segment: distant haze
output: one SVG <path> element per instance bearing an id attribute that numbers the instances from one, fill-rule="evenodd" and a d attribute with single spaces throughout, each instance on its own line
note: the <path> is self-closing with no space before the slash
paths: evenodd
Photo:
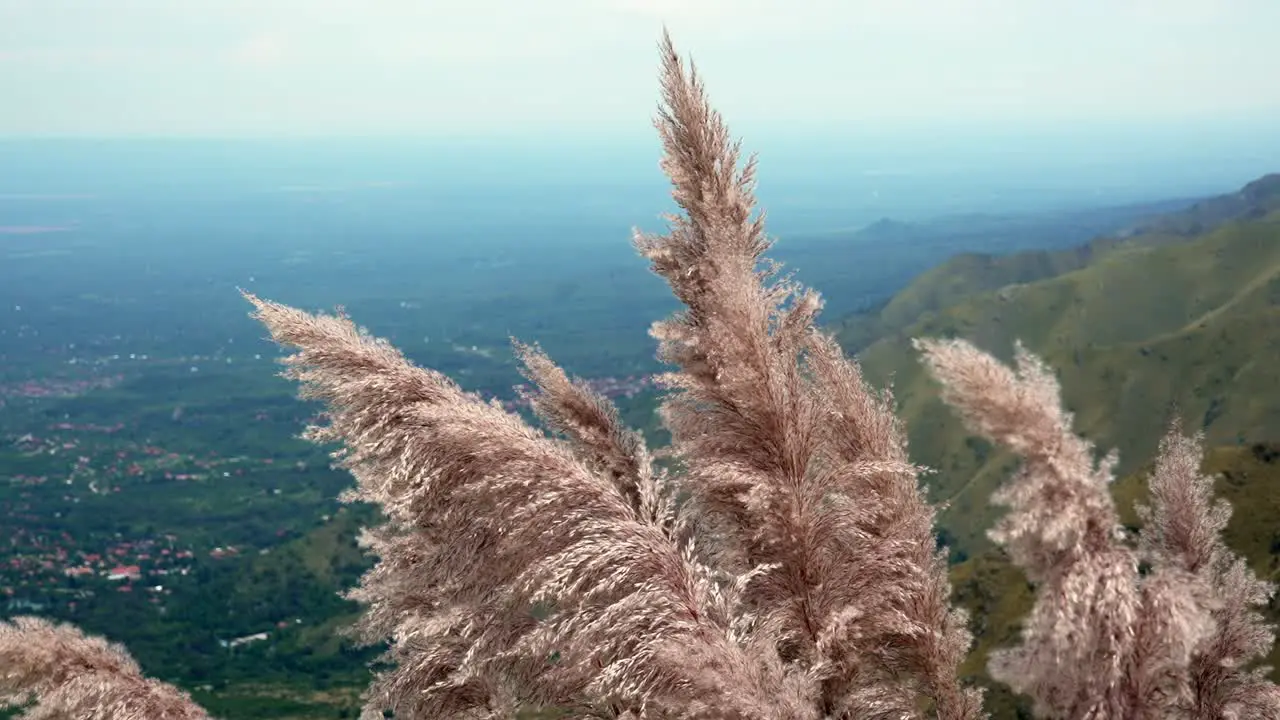
<path id="1" fill-rule="evenodd" d="M 321 135 L 544 138 L 589 135 L 604 138 L 645 139 L 656 96 L 654 45 L 665 22 L 681 50 L 693 54 L 709 83 L 714 101 L 740 133 L 759 138 L 809 133 L 970 132 L 980 128 L 1095 131 L 1151 125 L 1189 137 L 1210 126 L 1221 132 L 1258 133 L 1280 122 L 1279 2 L 1275 0 L 265 0 L 0 0 L 0 135 L 314 136 Z"/>
<path id="2" fill-rule="evenodd" d="M 384 243 L 396 235 L 484 238 L 500 244 L 551 236 L 571 244 L 595 238 L 630 258 L 625 239 L 632 226 L 659 229 L 659 213 L 670 208 L 669 186 L 659 171 L 657 141 L 612 144 L 443 142 L 434 140 L 308 139 L 288 140 L 62 139 L 0 140 L 0 226 L 81 227 L 132 226 L 147 235 L 162 215 L 176 232 L 208 240 L 207 226 L 245 225 L 238 233 L 261 233 L 273 226 L 258 215 L 266 208 L 289 208 L 293 231 L 343 230 L 349 238 Z M 1229 132 L 1202 132 L 1183 137 L 1134 129 L 1088 133 L 973 133 L 936 138 L 898 133 L 890 141 L 868 134 L 817 137 L 745 139 L 748 148 L 760 150 L 760 201 L 768 211 L 770 232 L 783 234 L 848 231 L 884 217 L 911 221 L 960 213 L 1033 213 L 1227 193 L 1280 166 L 1280 140 L 1260 128 L 1252 137 Z"/>

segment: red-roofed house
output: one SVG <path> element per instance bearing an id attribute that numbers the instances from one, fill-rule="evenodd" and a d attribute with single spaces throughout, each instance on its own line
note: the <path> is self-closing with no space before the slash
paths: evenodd
<path id="1" fill-rule="evenodd" d="M 139 578 L 141 574 L 139 566 L 134 565 L 129 566 L 119 566 L 111 570 L 107 575 L 107 579 L 112 580 L 125 580 L 123 579 L 135 580 Z"/>

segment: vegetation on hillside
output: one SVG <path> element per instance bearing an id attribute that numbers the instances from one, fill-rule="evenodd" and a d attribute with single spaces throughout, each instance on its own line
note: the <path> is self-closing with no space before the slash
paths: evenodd
<path id="1" fill-rule="evenodd" d="M 1187 242 L 1232 222 L 1260 219 L 1280 208 L 1280 173 L 1253 180 L 1238 191 L 1196 202 L 1182 209 L 1151 215 L 1116 232 L 1103 233 L 1085 243 L 1062 248 L 1045 247 L 1017 252 L 1002 252 L 1000 247 L 986 247 L 983 252 L 959 253 L 912 279 L 910 283 L 874 308 L 841 317 L 836 324 L 837 336 L 847 352 L 860 352 L 876 340 L 901 333 L 928 313 L 936 313 L 974 296 L 1048 279 L 1089 266 L 1113 251 Z"/>
<path id="2" fill-rule="evenodd" d="M 918 460 L 939 470 L 930 483 L 935 497 L 952 503 L 940 520 L 962 551 L 971 555 L 988 547 L 982 534 L 998 514 L 985 499 L 1011 466 L 1011 458 L 968 436 L 956 420 L 943 412 L 936 391 L 914 359 L 909 340 L 914 336 L 957 336 L 994 349 L 1010 348 L 1016 338 L 1059 369 L 1068 406 L 1077 412 L 1077 429 L 1119 450 L 1122 471 L 1131 471 L 1152 455 L 1165 422 L 1176 409 L 1217 445 L 1258 442 L 1280 437 L 1280 406 L 1276 401 L 1280 365 L 1268 361 L 1280 347 L 1280 212 L 1259 219 L 1230 221 L 1215 230 L 1176 242 L 1117 247 L 1077 269 L 1036 281 L 964 295 L 868 345 L 858 356 L 869 377 L 876 383 L 893 382 Z M 919 298 L 928 277 L 908 292 Z M 1018 255 L 1004 263 L 1016 266 Z"/>

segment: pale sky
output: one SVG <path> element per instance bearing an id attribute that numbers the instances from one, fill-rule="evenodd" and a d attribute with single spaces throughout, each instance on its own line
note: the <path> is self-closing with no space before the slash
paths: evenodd
<path id="1" fill-rule="evenodd" d="M 1280 119 L 1280 0 L 0 0 L 0 134 L 177 135 L 533 135 L 550 132 L 646 136 L 657 98 L 655 45 L 665 22 L 681 52 L 692 55 L 708 82 L 713 101 L 739 135 L 751 128 L 858 125 L 872 128 L 964 124 L 1126 123 Z"/>

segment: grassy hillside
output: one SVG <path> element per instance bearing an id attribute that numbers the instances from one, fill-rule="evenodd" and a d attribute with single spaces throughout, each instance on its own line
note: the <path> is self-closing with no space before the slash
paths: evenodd
<path id="1" fill-rule="evenodd" d="M 902 330 L 926 313 L 945 308 L 976 293 L 996 290 L 1009 285 L 1032 282 L 1080 268 L 1086 264 L 1090 255 L 1079 250 L 1036 250 L 1001 256 L 979 253 L 962 253 L 925 272 L 881 306 L 871 311 L 847 316 L 836 323 L 835 332 L 845 352 L 859 352 L 878 339 Z"/>
<path id="2" fill-rule="evenodd" d="M 1280 174 L 1272 174 L 1250 183 L 1239 191 L 1197 202 L 1181 210 L 1151 216 L 1119 232 L 1102 235 L 1082 245 L 1063 249 L 1052 248 L 999 255 L 1000 248 L 992 248 L 986 253 L 962 253 L 923 273 L 884 304 L 869 311 L 846 316 L 836 324 L 836 333 L 847 352 L 859 352 L 878 339 L 905 329 L 926 313 L 941 310 L 977 294 L 1046 279 L 1086 267 L 1115 251 L 1182 243 L 1234 221 L 1259 219 L 1280 209 Z"/>
<path id="3" fill-rule="evenodd" d="M 920 336 L 961 336 L 1008 359 L 1016 339 L 1047 360 L 1058 371 L 1067 405 L 1077 412 L 1076 429 L 1105 447 L 1119 448 L 1124 472 L 1133 469 L 1151 455 L 1164 424 L 1175 406 L 1191 425 L 1204 428 L 1213 444 L 1254 442 L 1280 437 L 1280 366 L 1272 361 L 1280 349 L 1280 211 L 1259 219 L 1231 222 L 1209 233 L 1174 244 L 1119 246 L 1081 268 L 1043 280 L 977 293 L 936 311 L 926 311 L 912 323 L 871 344 L 859 355 L 869 379 L 878 384 L 894 380 L 916 459 L 937 468 L 936 497 L 953 501 L 940 520 L 962 549 L 971 554 L 986 548 L 983 531 L 995 517 L 988 496 L 1010 465 L 1010 459 L 967 436 L 924 375 L 909 339 Z"/>

